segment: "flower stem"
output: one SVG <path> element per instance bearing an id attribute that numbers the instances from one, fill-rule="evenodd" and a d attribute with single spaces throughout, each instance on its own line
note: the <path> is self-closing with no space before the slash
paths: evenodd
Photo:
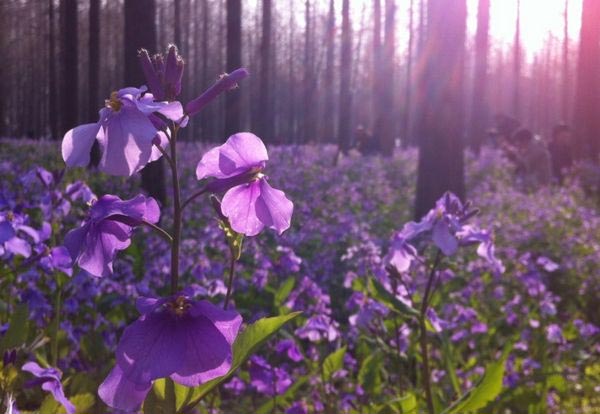
<path id="1" fill-rule="evenodd" d="M 430 271 L 425 290 L 421 304 L 419 319 L 419 328 L 420 332 L 419 341 L 422 360 L 422 381 L 425 392 L 428 414 L 435 414 L 431 387 L 429 359 L 427 340 L 427 328 L 426 326 L 427 314 L 432 286 L 435 279 L 437 268 L 441 259 L 441 255 L 439 249 L 438 249 L 432 266 Z"/>
<path id="2" fill-rule="evenodd" d="M 55 310 L 54 323 L 52 335 L 51 348 L 51 364 L 53 367 L 57 367 L 58 359 L 58 335 L 60 328 L 61 301 L 62 291 L 62 287 L 60 283 L 57 278 L 57 288 L 55 302 Z"/>
<path id="3" fill-rule="evenodd" d="M 182 216 L 181 199 L 180 186 L 177 165 L 177 137 L 179 129 L 179 125 L 173 125 L 170 143 L 170 153 L 169 163 L 171 167 L 174 203 L 173 204 L 173 226 L 171 250 L 171 293 L 174 294 L 178 292 L 179 266 L 179 255 L 181 235 Z"/>
<path id="4" fill-rule="evenodd" d="M 237 260 L 233 251 L 232 250 L 231 255 L 229 271 L 229 275 L 226 295 L 224 303 L 224 310 L 227 310 L 229 303 L 233 287 L 233 283 L 235 270 L 235 265 L 237 261 Z"/>
<path id="5" fill-rule="evenodd" d="M 206 193 L 208 188 L 204 187 L 202 189 L 197 192 L 193 194 L 182 204 L 181 208 L 182 210 L 186 208 L 186 206 L 198 197 Z"/>

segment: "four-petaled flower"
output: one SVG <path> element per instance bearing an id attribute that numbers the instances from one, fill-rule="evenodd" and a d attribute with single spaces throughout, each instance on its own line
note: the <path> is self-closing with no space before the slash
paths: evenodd
<path id="1" fill-rule="evenodd" d="M 160 152 L 152 145 L 159 145 L 167 139 L 163 131 L 158 130 L 165 124 L 156 114 L 157 113 L 170 120 L 178 122 L 183 120 L 183 109 L 181 103 L 176 101 L 170 102 L 155 102 L 152 93 L 146 93 L 146 87 L 137 88 L 129 87 L 112 93 L 110 99 L 106 100 L 106 106 L 100 110 L 100 118 L 98 122 L 80 125 L 68 131 L 63 138 L 62 147 L 62 156 L 68 167 L 81 166 L 87 166 L 90 161 L 90 154 L 93 144 L 97 139 L 102 154 L 99 165 L 99 170 L 112 175 L 130 176 L 144 167 L 147 163 L 160 157 Z"/>
<path id="2" fill-rule="evenodd" d="M 62 373 L 56 369 L 52 368 L 43 368 L 35 362 L 29 362 L 23 365 L 22 370 L 29 372 L 38 378 L 25 384 L 26 387 L 32 387 L 37 385 L 41 385 L 41 388 L 46 391 L 51 393 L 55 400 L 63 406 L 68 414 L 74 414 L 76 410 L 75 406 L 67 399 L 64 393 L 61 382 Z"/>
<path id="3" fill-rule="evenodd" d="M 225 375 L 231 367 L 232 353 L 232 345 L 238 333 L 242 320 L 241 316 L 235 311 L 224 311 L 206 301 L 195 301 L 184 293 L 167 298 L 139 298 L 136 304 L 138 310 L 142 315 L 139 319 L 125 329 L 116 351 L 116 364 L 99 389 L 99 395 L 106 404 L 114 408 L 125 410 L 135 410 L 142 403 L 154 380 L 169 377 L 177 383 L 190 387 L 197 386 L 212 379 Z"/>
<path id="4" fill-rule="evenodd" d="M 143 224 L 143 222 L 154 223 L 158 222 L 160 212 L 157 202 L 152 198 L 141 195 L 129 200 L 122 200 L 118 197 L 113 195 L 104 195 L 92 205 L 88 217 L 81 227 L 70 231 L 65 237 L 64 244 L 72 258 L 80 267 L 95 276 L 106 276 L 112 273 L 112 263 L 118 250 L 123 250 L 130 245 L 130 238 L 134 227 Z"/>
<path id="5" fill-rule="evenodd" d="M 199 180 L 210 177 L 215 178 L 207 186 L 208 190 L 216 193 L 225 192 L 221 205 L 221 210 L 224 216 L 228 218 L 231 226 L 236 232 L 251 236 L 258 234 L 265 226 L 276 230 L 280 234 L 290 227 L 293 204 L 282 191 L 273 188 L 269 185 L 263 172 L 268 156 L 266 148 L 262 141 L 256 135 L 246 132 L 233 134 L 223 145 L 213 148 L 204 155 L 197 166 L 196 175 Z"/>

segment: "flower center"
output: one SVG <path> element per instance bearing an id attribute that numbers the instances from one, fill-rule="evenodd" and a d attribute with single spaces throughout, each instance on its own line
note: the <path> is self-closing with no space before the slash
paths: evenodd
<path id="1" fill-rule="evenodd" d="M 166 304 L 167 309 L 173 314 L 178 317 L 184 316 L 188 311 L 191 306 L 188 299 L 183 296 L 178 296 L 175 300 L 171 301 Z"/>
<path id="2" fill-rule="evenodd" d="M 110 96 L 110 98 L 105 101 L 106 106 L 110 108 L 115 112 L 118 112 L 121 108 L 123 103 L 119 100 L 117 91 L 113 91 Z"/>

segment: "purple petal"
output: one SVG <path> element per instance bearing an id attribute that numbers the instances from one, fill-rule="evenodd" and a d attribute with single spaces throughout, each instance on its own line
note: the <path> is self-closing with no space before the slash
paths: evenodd
<path id="1" fill-rule="evenodd" d="M 216 327 L 226 339 L 229 344 L 232 345 L 238 334 L 242 321 L 241 316 L 236 312 L 231 310 L 227 311 L 220 308 L 207 301 L 199 301 L 192 306 L 191 313 L 194 316 L 202 315 L 209 319 Z"/>
<path id="2" fill-rule="evenodd" d="M 151 154 L 150 161 L 155 161 L 161 158 L 163 154 L 159 149 L 159 147 L 165 150 L 169 144 L 169 139 L 167 135 L 164 131 L 158 131 L 158 132 L 154 139 Z"/>
<path id="3" fill-rule="evenodd" d="M 293 204 L 285 195 L 283 191 L 272 188 L 264 178 L 260 180 L 260 196 L 256 202 L 256 214 L 260 221 L 266 226 L 275 230 L 281 234 L 290 227 L 293 210 Z"/>
<path id="4" fill-rule="evenodd" d="M 0 243 L 3 243 L 14 237 L 16 233 L 13 227 L 10 222 L 6 221 L 2 221 L 4 222 L 0 222 Z"/>
<path id="5" fill-rule="evenodd" d="M 75 406 L 65 397 L 64 391 L 60 382 L 58 381 L 49 381 L 42 384 L 42 389 L 51 393 L 55 400 L 63 406 L 68 414 L 75 414 L 76 410 Z"/>
<path id="6" fill-rule="evenodd" d="M 182 356 L 183 360 L 179 368 L 170 376 L 174 381 L 186 386 L 196 386 L 213 379 L 224 375 L 228 372 L 231 366 L 231 360 L 232 356 L 231 345 L 213 323 L 208 318 L 200 316 L 196 316 L 185 321 L 185 328 L 181 330 L 180 334 L 184 337 L 185 345 L 185 351 Z"/>
<path id="7" fill-rule="evenodd" d="M 154 98 L 152 94 L 147 93 L 139 100 L 135 101 L 137 108 L 146 115 L 149 115 L 155 112 L 161 113 L 163 115 L 167 118 L 174 121 L 180 121 L 184 115 L 183 108 L 180 102 L 176 101 L 170 102 L 158 101 L 154 101 Z"/>
<path id="8" fill-rule="evenodd" d="M 126 328 L 116 351 L 117 362 L 127 379 L 138 384 L 144 384 L 159 378 L 167 377 L 180 368 L 186 356 L 187 329 L 180 321 L 165 311 L 145 315 Z"/>
<path id="9" fill-rule="evenodd" d="M 32 251 L 31 246 L 27 241 L 18 237 L 14 237 L 9 240 L 5 242 L 5 249 L 9 252 L 15 254 L 20 255 L 26 258 L 30 257 Z"/>
<path id="10" fill-rule="evenodd" d="M 136 108 L 123 107 L 120 111 L 112 113 L 103 124 L 104 130 L 104 135 L 98 138 L 103 154 L 99 167 L 103 171 L 109 174 L 115 175 L 130 176 L 146 165 L 149 161 L 152 149 L 153 139 L 158 132 L 150 120 Z"/>
<path id="11" fill-rule="evenodd" d="M 131 227 L 124 224 L 109 220 L 105 220 L 89 231 L 86 238 L 84 246 L 78 261 L 79 266 L 93 275 L 98 277 L 107 276 L 112 274 L 112 263 L 118 250 L 123 250 L 130 245 Z"/>
<path id="12" fill-rule="evenodd" d="M 458 248 L 458 242 L 455 236 L 451 234 L 448 226 L 444 221 L 439 221 L 434 225 L 432 238 L 437 247 L 447 256 L 454 254 Z"/>
<path id="13" fill-rule="evenodd" d="M 167 299 L 163 298 L 144 297 L 140 297 L 136 299 L 136 309 L 143 315 L 147 314 L 152 312 L 167 301 Z"/>
<path id="14" fill-rule="evenodd" d="M 65 135 L 62 142 L 62 156 L 67 166 L 72 167 L 78 166 L 83 167 L 88 165 L 90 161 L 90 154 L 92 146 L 99 133 L 100 127 L 99 123 L 91 123 L 78 126 L 68 131 Z"/>
<path id="15" fill-rule="evenodd" d="M 154 224 L 158 222 L 160 217 L 160 209 L 155 199 L 149 196 L 146 200 L 146 209 L 143 216 L 143 219 L 148 222 Z"/>
<path id="16" fill-rule="evenodd" d="M 57 370 L 52 368 L 43 368 L 36 362 L 31 361 L 26 363 L 22 366 L 22 370 L 30 373 L 39 378 L 44 378 L 50 380 L 55 380 L 60 382 L 61 376 Z"/>
<path id="17" fill-rule="evenodd" d="M 234 187 L 227 191 L 222 200 L 221 207 L 223 215 L 229 219 L 231 226 L 236 232 L 244 234 L 248 236 L 253 236 L 257 234 L 264 228 L 264 224 L 259 219 L 256 212 L 256 202 L 260 194 L 260 184 L 257 180 L 250 183 L 241 185 Z"/>
<path id="18" fill-rule="evenodd" d="M 252 168 L 260 166 L 268 160 L 268 156 L 266 148 L 261 140 L 256 135 L 245 132 L 232 135 L 223 145 L 212 149 L 203 156 L 197 167 L 196 172 L 197 178 L 200 180 L 207 177 L 226 178 L 240 174 Z"/>
<path id="19" fill-rule="evenodd" d="M 126 411 L 134 411 L 139 408 L 152 386 L 152 382 L 138 384 L 127 379 L 118 364 L 111 371 L 107 377 L 100 386 L 98 390 L 98 394 L 104 403 L 113 408 Z"/>

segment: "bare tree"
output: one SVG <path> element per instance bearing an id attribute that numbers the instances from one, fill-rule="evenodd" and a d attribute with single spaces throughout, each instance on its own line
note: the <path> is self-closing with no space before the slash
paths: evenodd
<path id="1" fill-rule="evenodd" d="M 88 51 L 89 55 L 88 72 L 88 120 L 92 122 L 97 120 L 98 111 L 99 87 L 100 51 L 100 0 L 90 0 L 89 11 L 89 28 Z"/>
<path id="2" fill-rule="evenodd" d="M 230 72 L 240 67 L 242 59 L 241 18 L 241 0 L 227 0 L 227 52 L 226 71 Z M 225 136 L 229 136 L 239 131 L 241 127 L 241 95 L 239 90 L 234 90 L 226 94 L 225 101 Z"/>
<path id="3" fill-rule="evenodd" d="M 338 140 L 340 151 L 345 153 L 349 150 L 351 142 L 352 128 L 351 120 L 352 114 L 352 95 L 351 88 L 352 58 L 352 31 L 350 17 L 350 5 L 349 0 L 343 0 L 342 5 L 342 38 L 340 64 L 340 83 L 338 129 Z"/>
<path id="4" fill-rule="evenodd" d="M 61 44 L 62 57 L 61 62 L 61 95 L 62 99 L 61 112 L 61 134 L 77 125 L 78 121 L 78 34 L 77 16 L 77 0 L 61 0 L 60 6 L 61 30 L 61 35 L 62 39 Z"/>
<path id="5" fill-rule="evenodd" d="M 563 46 L 562 65 L 561 110 L 561 116 L 563 121 L 567 122 L 569 119 L 569 90 L 570 86 L 569 81 L 570 72 L 569 57 L 569 0 L 564 0 L 564 5 Z"/>
<path id="6" fill-rule="evenodd" d="M 55 55 L 56 51 L 55 42 L 55 25 L 54 0 L 48 0 L 48 17 L 49 23 L 48 46 L 48 54 L 49 58 L 48 63 L 48 88 L 49 92 L 48 97 L 48 107 L 53 108 L 57 107 L 57 92 L 56 87 L 57 83 L 56 70 L 56 62 Z M 59 122 L 57 112 L 53 110 L 49 110 L 50 135 L 54 139 L 58 139 L 59 135 Z"/>
<path id="7" fill-rule="evenodd" d="M 512 112 L 517 119 L 521 116 L 520 99 L 521 90 L 520 86 L 521 80 L 521 44 L 520 35 L 521 27 L 520 29 L 521 13 L 521 0 L 517 0 L 517 13 L 515 33 L 513 49 L 513 80 L 514 84 L 513 89 Z"/>
<path id="8" fill-rule="evenodd" d="M 325 36 L 326 52 L 326 65 L 324 77 L 324 82 L 326 86 L 325 90 L 324 107 L 326 111 L 333 111 L 335 106 L 334 84 L 335 54 L 335 44 L 334 40 L 336 32 L 335 21 L 335 4 L 334 0 L 330 0 Z M 326 116 L 323 120 L 323 129 L 322 138 L 328 142 L 332 140 L 335 135 L 335 124 L 332 116 Z"/>
<path id="9" fill-rule="evenodd" d="M 577 86 L 574 112 L 577 141 L 577 153 L 581 156 L 587 155 L 595 160 L 600 152 L 600 118 L 597 112 L 600 105 L 600 52 L 600 7 L 600 2 L 596 0 L 583 0 L 582 17 L 577 75 Z"/>
<path id="10" fill-rule="evenodd" d="M 478 4 L 477 25 L 477 29 L 475 43 L 475 64 L 474 83 L 472 97 L 472 105 L 470 129 L 470 145 L 478 152 L 485 136 L 485 129 L 488 122 L 487 75 L 489 40 L 490 0 L 479 0 Z"/>
<path id="11" fill-rule="evenodd" d="M 464 113 L 463 87 L 466 21 L 466 0 L 429 0 L 428 13 L 428 30 L 425 48 L 427 53 L 419 83 L 420 102 L 418 126 L 419 146 L 419 158 L 415 214 L 418 219 L 434 206 L 436 200 L 446 191 L 451 191 L 461 198 L 465 195 L 463 151 Z"/>
<path id="12" fill-rule="evenodd" d="M 260 72 L 259 109 L 258 118 L 259 116 L 258 128 L 258 132 L 263 139 L 268 142 L 272 140 L 273 136 L 273 122 L 271 90 L 272 73 L 271 52 L 271 34 L 272 7 L 271 0 L 262 0 L 262 35 L 260 49 L 260 63 L 261 67 Z"/>

